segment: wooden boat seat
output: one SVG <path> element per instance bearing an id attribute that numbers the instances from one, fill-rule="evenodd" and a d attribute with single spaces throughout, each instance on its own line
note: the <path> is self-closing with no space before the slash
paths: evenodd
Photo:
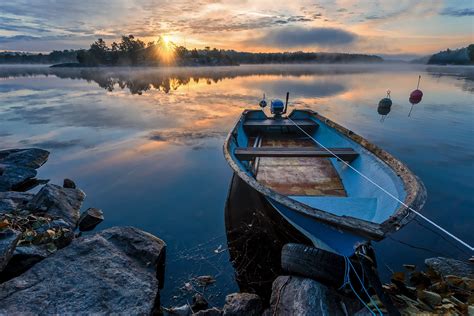
<path id="1" fill-rule="evenodd" d="M 280 130 L 283 128 L 290 131 L 297 132 L 302 132 L 292 122 L 286 119 L 249 119 L 243 122 L 244 128 L 249 132 L 256 132 Z M 315 121 L 308 119 L 294 119 L 293 121 L 302 129 L 306 132 L 313 133 L 319 126 Z"/>
<path id="2" fill-rule="evenodd" d="M 296 157 L 294 158 L 305 157 L 334 158 L 334 156 L 326 150 L 322 148 L 310 147 L 237 147 L 234 152 L 235 156 L 240 160 L 251 160 L 260 157 L 278 157 L 285 158 Z M 360 155 L 351 148 L 329 148 L 332 152 L 345 161 L 350 162 Z"/>

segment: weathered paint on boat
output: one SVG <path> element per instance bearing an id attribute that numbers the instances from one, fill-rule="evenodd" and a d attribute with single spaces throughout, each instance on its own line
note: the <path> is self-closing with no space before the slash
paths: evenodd
<path id="1" fill-rule="evenodd" d="M 349 198 L 358 198 L 349 205 L 346 199 L 340 207 L 337 200 L 333 200 L 293 196 L 281 194 L 257 181 L 247 162 L 238 160 L 234 152 L 237 147 L 250 147 L 244 124 L 246 120 L 268 119 L 264 112 L 259 110 L 245 110 L 232 130 L 227 137 L 224 146 L 224 155 L 236 175 L 265 197 L 281 215 L 313 241 L 316 246 L 322 247 L 344 255 L 351 255 L 358 244 L 373 240 L 381 240 L 389 233 L 397 230 L 411 220 L 414 214 L 405 207 L 362 178 L 335 158 L 329 159 L 341 178 Z M 311 110 L 295 110 L 288 116 L 293 120 L 311 119 L 319 125 L 312 136 L 327 147 L 351 147 L 360 155 L 351 162 L 352 166 L 366 175 L 413 209 L 420 210 L 426 199 L 426 191 L 420 180 L 402 163 L 394 157 L 362 137 Z M 368 206 L 373 209 L 369 215 L 366 211 Z M 376 198 L 375 205 L 369 198 Z M 352 204 L 352 209 L 344 209 Z M 289 125 L 288 130 L 293 127 Z"/>

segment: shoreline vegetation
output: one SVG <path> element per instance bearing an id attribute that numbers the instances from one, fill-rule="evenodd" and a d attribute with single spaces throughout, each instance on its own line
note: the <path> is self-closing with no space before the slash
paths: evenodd
<path id="1" fill-rule="evenodd" d="M 384 61 L 381 57 L 374 55 L 342 53 L 294 52 L 264 53 L 257 53 L 243 52 L 206 47 L 202 49 L 187 49 L 186 47 L 177 45 L 163 37 L 159 37 L 157 41 L 146 43 L 132 35 L 122 36 L 120 43 L 114 42 L 109 46 L 102 38 L 91 44 L 90 49 L 54 51 L 49 54 L 5 53 L 0 54 L 0 64 L 13 63 L 26 63 L 55 64 L 51 67 L 93 67 L 106 66 L 110 67 L 119 66 L 235 66 L 242 64 L 297 63 L 379 63 Z"/>
<path id="2" fill-rule="evenodd" d="M 164 37 L 160 37 L 155 41 L 146 43 L 132 35 L 122 36 L 120 43 L 114 42 L 109 45 L 101 38 L 91 44 L 89 49 L 54 51 L 48 54 L 20 52 L 0 52 L 0 64 L 40 64 L 51 65 L 56 68 L 110 67 L 128 67 L 132 66 L 145 67 L 152 67 L 175 66 L 181 67 L 198 66 L 237 66 L 241 64 L 303 64 L 307 63 L 318 64 L 380 63 L 386 62 L 382 57 L 370 54 L 337 53 L 317 52 L 305 52 L 299 51 L 291 52 L 257 53 L 245 52 L 212 48 L 208 46 L 203 49 L 189 49 L 184 46 L 177 45 Z M 474 43 L 466 47 L 455 49 L 450 49 L 409 61 L 411 63 L 416 63 L 434 65 L 474 65 Z"/>

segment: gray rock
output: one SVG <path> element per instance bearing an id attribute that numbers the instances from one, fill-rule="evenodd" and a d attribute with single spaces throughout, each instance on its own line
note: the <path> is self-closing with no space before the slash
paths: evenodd
<path id="1" fill-rule="evenodd" d="M 70 179 L 66 178 L 67 179 L 64 179 L 63 183 L 63 187 L 66 188 L 71 188 L 75 189 L 76 187 L 76 185 L 74 181 Z"/>
<path id="2" fill-rule="evenodd" d="M 338 293 L 314 280 L 300 277 L 288 276 L 280 276 L 273 282 L 271 299 L 270 304 L 271 304 L 272 314 L 281 315 L 351 315 L 359 311 L 362 307 L 359 301 L 339 295 Z"/>
<path id="3" fill-rule="evenodd" d="M 45 245 L 30 245 L 26 246 L 17 246 L 13 253 L 12 257 L 4 269 L 0 274 L 0 283 L 11 279 L 18 276 L 23 273 L 29 269 L 37 263 L 49 256 L 51 253 L 47 250 Z"/>
<path id="4" fill-rule="evenodd" d="M 5 192 L 0 192 L 0 213 L 10 213 L 21 209 L 26 207 L 27 203 L 31 200 L 34 195 L 30 193 L 10 191 Z"/>
<path id="5" fill-rule="evenodd" d="M 210 309 L 202 310 L 195 313 L 192 315 L 207 316 L 218 316 L 222 315 L 222 311 L 220 309 L 216 308 L 212 308 Z"/>
<path id="6" fill-rule="evenodd" d="M 14 201 L 10 199 L 3 199 L 1 200 L 0 201 L 0 213 L 9 213 L 13 212 L 17 210 L 17 206 L 16 203 L 12 202 Z"/>
<path id="7" fill-rule="evenodd" d="M 31 168 L 13 165 L 6 165 L 0 177 L 0 191 L 7 191 L 12 190 L 19 186 L 20 186 L 36 176 L 37 172 L 36 170 Z"/>
<path id="8" fill-rule="evenodd" d="M 47 160 L 49 156 L 49 152 L 45 150 L 37 148 L 29 148 L 27 149 L 16 149 L 6 150 L 0 151 L 0 163 L 21 166 L 36 169 L 42 166 Z"/>
<path id="9" fill-rule="evenodd" d="M 423 291 L 419 291 L 418 296 L 419 299 L 426 303 L 432 308 L 442 303 L 442 297 L 437 293 L 426 290 L 421 290 Z"/>
<path id="10" fill-rule="evenodd" d="M 54 218 L 60 218 L 65 220 L 74 230 L 79 219 L 82 203 L 85 198 L 85 193 L 79 189 L 70 189 L 51 184 L 47 184 L 35 195 L 28 205 L 28 208 L 34 213 L 44 213 Z"/>
<path id="11" fill-rule="evenodd" d="M 10 260 L 12 256 L 18 242 L 21 236 L 20 232 L 10 229 L 4 229 L 0 231 L 0 273 L 4 269 Z"/>
<path id="12" fill-rule="evenodd" d="M 23 185 L 29 188 L 34 186 L 39 183 L 33 179 L 37 173 L 35 169 L 39 168 L 43 164 L 45 163 L 49 155 L 49 152 L 41 149 L 33 148 L 29 149 L 16 149 L 0 151 L 0 191 L 6 191 L 20 189 Z"/>
<path id="13" fill-rule="evenodd" d="M 262 302 L 259 296 L 255 294 L 247 293 L 234 293 L 226 296 L 226 302 L 224 306 L 223 311 L 224 315 L 235 316 L 247 316 L 245 315 L 253 316 L 262 315 L 263 306 Z"/>
<path id="14" fill-rule="evenodd" d="M 157 277 L 162 274 L 164 263 L 166 245 L 163 241 L 152 235 L 131 227 L 115 227 L 87 237 L 75 239 L 71 245 L 58 251 L 53 255 L 38 263 L 21 275 L 0 285 L 0 314 L 37 314 L 40 310 L 41 314 L 123 314 L 128 315 L 151 314 L 159 301 L 159 288 L 162 284 Z"/>
<path id="15" fill-rule="evenodd" d="M 438 273 L 443 277 L 447 275 L 454 275 L 462 277 L 474 278 L 474 264 L 468 261 L 461 261 L 449 258 L 439 257 L 429 258 L 424 261 L 426 265 L 434 270 Z"/>
<path id="16" fill-rule="evenodd" d="M 88 231 L 92 230 L 100 223 L 104 220 L 103 211 L 97 208 L 89 208 L 81 214 L 78 224 L 80 232 L 81 231 Z"/>

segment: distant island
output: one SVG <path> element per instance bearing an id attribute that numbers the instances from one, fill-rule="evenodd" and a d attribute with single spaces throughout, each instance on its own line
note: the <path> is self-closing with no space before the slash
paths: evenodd
<path id="1" fill-rule="evenodd" d="M 241 52 L 233 50 L 225 50 L 207 47 L 203 49 L 188 49 L 183 46 L 178 46 L 160 36 L 156 42 L 146 43 L 130 34 L 129 36 L 122 36 L 120 43 L 113 42 L 109 47 L 103 39 L 99 39 L 90 45 L 90 49 L 56 51 L 46 54 L 16 53 L 6 52 L 0 53 L 0 64 L 56 64 L 51 67 L 86 67 L 109 66 L 165 66 L 169 65 L 180 66 L 220 66 L 246 64 L 294 63 L 372 63 L 383 62 L 382 58 L 375 55 L 340 53 L 296 52 L 266 53 L 259 53 Z"/>
<path id="2" fill-rule="evenodd" d="M 467 47 L 453 50 L 449 49 L 440 52 L 432 55 L 428 60 L 427 64 L 438 64 L 445 65 L 449 64 L 454 65 L 474 65 L 474 44 L 472 44 Z"/>

